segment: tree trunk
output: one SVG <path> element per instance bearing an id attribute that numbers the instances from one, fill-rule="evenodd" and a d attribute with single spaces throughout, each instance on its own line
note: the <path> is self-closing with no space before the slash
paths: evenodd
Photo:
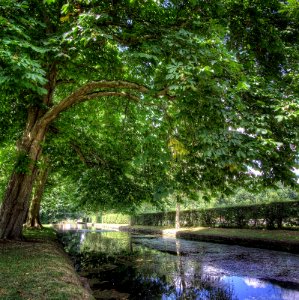
<path id="1" fill-rule="evenodd" d="M 2 205 L 0 211 L 0 239 L 22 239 L 22 228 L 27 216 L 33 185 L 37 171 L 37 162 L 42 152 L 41 143 L 44 139 L 47 126 L 42 126 L 39 122 L 40 117 L 45 113 L 40 107 L 30 107 L 28 110 L 28 117 L 23 136 L 17 145 L 17 150 L 18 160 L 15 166 L 5 193 Z M 55 84 L 56 72 L 55 63 L 50 68 L 48 78 L 48 82 L 45 87 L 49 91 L 40 101 L 45 105 L 51 104 Z"/>
<path id="2" fill-rule="evenodd" d="M 176 209 L 175 222 L 175 229 L 180 229 L 180 204 L 177 199 L 176 205 Z"/>
<path id="3" fill-rule="evenodd" d="M 47 165 L 43 167 L 38 170 L 35 187 L 34 195 L 31 201 L 31 203 L 29 211 L 27 218 L 26 225 L 27 228 L 42 228 L 42 225 L 40 219 L 40 206 L 45 187 L 47 180 L 49 172 L 49 168 L 48 168 L 46 160 L 44 160 L 46 164 Z"/>
<path id="4" fill-rule="evenodd" d="M 42 105 L 30 107 L 28 110 L 28 116 L 25 130 L 21 139 L 17 144 L 18 160 L 15 166 L 5 193 L 1 208 L 0 209 L 0 239 L 22 239 L 22 233 L 23 225 L 27 217 L 33 186 L 37 172 L 37 161 L 39 160 L 42 150 L 41 143 L 43 142 L 49 123 L 41 122 L 41 120 L 46 113 L 46 111 L 40 107 L 51 107 L 54 90 L 56 85 L 56 78 L 57 74 L 56 69 L 56 64 L 54 61 L 49 67 L 49 71 L 47 77 L 48 81 L 44 88 L 48 91 L 46 95 L 40 99 Z"/>
<path id="5" fill-rule="evenodd" d="M 34 179 L 34 175 L 29 175 L 21 174 L 14 172 L 10 180 L 8 188 L 6 192 L 5 198 L 0 211 L 0 238 L 16 239 L 20 239 L 22 236 L 22 226 L 26 217 L 31 191 L 32 183 Z"/>
<path id="6" fill-rule="evenodd" d="M 24 137 L 18 147 L 18 161 L 14 169 L 8 185 L 0 211 L 0 239 L 22 239 L 22 228 L 27 216 L 32 190 L 33 184 L 36 176 L 37 170 L 36 164 L 41 154 L 41 146 L 40 144 L 44 136 L 44 132 L 39 132 L 38 137 L 32 134 L 30 139 Z M 30 133 L 26 136 L 30 136 Z"/>

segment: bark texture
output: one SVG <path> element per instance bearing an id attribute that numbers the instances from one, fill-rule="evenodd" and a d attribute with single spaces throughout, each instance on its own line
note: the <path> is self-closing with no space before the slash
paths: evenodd
<path id="1" fill-rule="evenodd" d="M 18 156 L 19 158 L 9 182 L 0 211 L 0 239 L 22 239 L 22 228 L 27 216 L 32 190 L 33 184 L 35 180 L 37 172 L 37 162 L 42 152 L 41 143 L 44 138 L 45 132 L 45 128 L 39 128 L 38 131 L 35 125 L 31 130 L 31 124 L 33 117 L 30 115 L 36 112 L 32 111 L 29 116 L 27 124 L 27 128 L 22 139 L 18 145 Z"/>
<path id="2" fill-rule="evenodd" d="M 32 183 L 33 177 L 21 174 L 14 173 L 11 178 L 7 191 L 6 190 L 5 200 L 2 205 L 0 213 L 1 218 L 0 223 L 0 238 L 3 239 L 7 238 L 12 239 L 20 239 L 22 236 L 22 226 L 27 214 L 30 194 L 30 190 Z"/>
<path id="3" fill-rule="evenodd" d="M 49 172 L 49 169 L 47 165 L 46 166 L 38 170 L 33 198 L 32 198 L 29 210 L 26 223 L 26 227 L 31 228 L 42 228 L 42 225 L 40 219 L 40 207 L 42 198 L 47 180 Z"/>

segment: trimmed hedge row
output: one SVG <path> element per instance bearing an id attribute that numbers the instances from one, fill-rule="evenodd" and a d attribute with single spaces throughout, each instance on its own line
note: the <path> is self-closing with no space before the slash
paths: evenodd
<path id="1" fill-rule="evenodd" d="M 109 224 L 130 224 L 130 216 L 125 214 L 115 213 L 104 213 L 102 216 L 102 223 Z"/>
<path id="2" fill-rule="evenodd" d="M 199 226 L 217 227 L 240 228 L 266 228 L 270 229 L 288 227 L 299 226 L 299 201 L 290 201 L 286 202 L 274 202 L 266 204 L 226 207 L 221 207 L 209 209 L 180 211 L 180 227 Z M 165 212 L 142 214 L 132 217 L 131 221 L 133 225 L 156 226 L 175 226 L 175 211 Z"/>

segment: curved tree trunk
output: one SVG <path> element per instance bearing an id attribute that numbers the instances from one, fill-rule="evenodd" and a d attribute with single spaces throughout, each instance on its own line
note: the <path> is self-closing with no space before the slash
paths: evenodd
<path id="1" fill-rule="evenodd" d="M 47 180 L 49 172 L 49 168 L 48 168 L 46 160 L 45 159 L 46 165 L 46 166 L 38 170 L 33 198 L 32 198 L 29 210 L 26 223 L 26 227 L 31 228 L 42 228 L 42 225 L 40 219 L 40 206 L 45 187 Z"/>
<path id="2" fill-rule="evenodd" d="M 37 172 L 37 163 L 42 152 L 41 144 L 44 140 L 45 135 L 48 127 L 48 123 L 42 123 L 41 119 L 46 112 L 39 107 L 31 107 L 28 111 L 28 117 L 23 136 L 17 145 L 17 155 L 18 159 L 8 184 L 0 210 L 0 239 L 22 239 L 22 229 L 27 216 L 33 187 Z M 48 82 L 45 87 L 48 92 L 41 100 L 41 103 L 47 106 L 51 104 L 56 81 L 56 66 L 54 62 L 49 71 L 48 78 Z"/>
<path id="3" fill-rule="evenodd" d="M 48 83 L 45 87 L 48 92 L 41 101 L 39 107 L 30 108 L 28 114 L 28 119 L 23 137 L 18 145 L 19 163 L 17 163 L 11 176 L 0 211 L 0 239 L 21 239 L 23 225 L 27 217 L 33 186 L 37 172 L 37 163 L 40 157 L 42 150 L 41 144 L 44 140 L 49 125 L 58 117 L 60 113 L 79 103 L 101 97 L 120 97 L 129 99 L 136 102 L 140 99 L 135 93 L 148 93 L 148 89 L 135 83 L 124 81 L 106 81 L 90 82 L 77 89 L 68 96 L 62 100 L 56 105 L 52 106 L 52 98 L 56 83 L 56 66 L 54 62 L 49 70 Z M 134 92 L 134 93 L 127 93 L 122 90 L 128 89 Z M 46 111 L 40 108 L 41 107 L 50 107 Z M 109 89 L 103 91 L 98 89 Z M 114 91 L 118 89 L 121 91 Z"/>

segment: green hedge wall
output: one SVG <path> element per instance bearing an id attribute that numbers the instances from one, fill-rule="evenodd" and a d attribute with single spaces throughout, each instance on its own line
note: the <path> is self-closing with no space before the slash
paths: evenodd
<path id="1" fill-rule="evenodd" d="M 226 207 L 208 209 L 181 211 L 180 214 L 180 227 L 197 226 L 219 227 L 240 228 L 266 228 L 270 229 L 288 227 L 299 226 L 299 201 L 289 201 L 287 202 L 275 202 L 266 204 Z M 170 212 L 165 212 L 142 214 L 132 217 L 132 225 L 159 226 L 175 226 L 175 211 Z"/>
<path id="2" fill-rule="evenodd" d="M 130 219 L 131 219 L 129 215 L 116 213 L 104 213 L 102 216 L 102 223 L 111 224 L 130 224 Z"/>

